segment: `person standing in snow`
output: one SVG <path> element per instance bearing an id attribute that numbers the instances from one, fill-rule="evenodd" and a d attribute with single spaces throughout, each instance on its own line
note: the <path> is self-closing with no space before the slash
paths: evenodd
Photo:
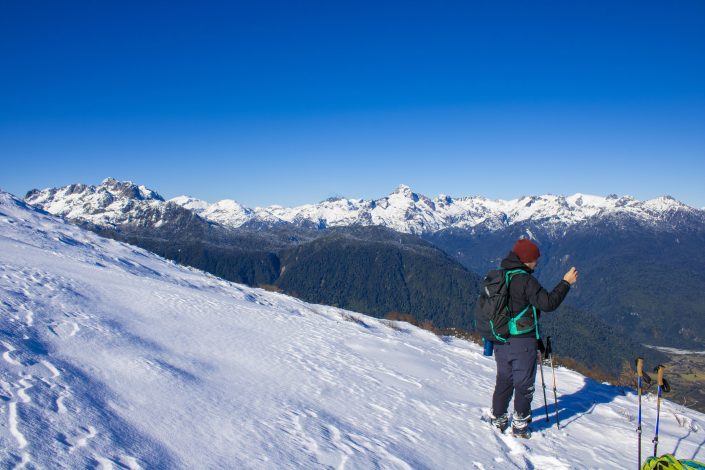
<path id="1" fill-rule="evenodd" d="M 558 308 L 566 296 L 571 286 L 577 281 L 578 273 L 575 267 L 571 268 L 549 294 L 532 274 L 536 267 L 540 254 L 539 248 L 530 240 L 520 238 L 500 265 L 503 270 L 513 270 L 520 269 L 524 271 L 513 276 L 509 285 L 509 295 L 508 306 L 512 317 L 519 317 L 506 343 L 495 343 L 494 348 L 497 367 L 496 382 L 492 400 L 492 424 L 503 432 L 508 426 L 508 408 L 510 400 L 514 395 L 514 413 L 512 421 L 512 431 L 515 436 L 530 438 L 531 409 L 537 366 L 538 335 L 537 330 L 540 311 L 550 312 Z"/>

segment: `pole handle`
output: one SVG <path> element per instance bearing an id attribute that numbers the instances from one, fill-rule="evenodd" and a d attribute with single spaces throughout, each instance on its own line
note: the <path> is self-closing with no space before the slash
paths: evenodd
<path id="1" fill-rule="evenodd" d="M 664 385 L 664 374 L 665 366 L 663 365 L 659 365 L 655 368 L 654 372 L 657 373 L 657 382 L 658 386 L 663 387 Z"/>
<path id="2" fill-rule="evenodd" d="M 642 378 L 643 382 L 647 384 L 648 385 L 650 385 L 652 381 L 651 377 L 644 371 L 644 360 L 642 357 L 638 357 L 636 360 L 637 376 Z"/>

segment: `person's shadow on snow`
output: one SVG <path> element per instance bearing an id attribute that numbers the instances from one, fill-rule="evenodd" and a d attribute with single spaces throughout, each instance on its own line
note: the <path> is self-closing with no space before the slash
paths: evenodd
<path id="1" fill-rule="evenodd" d="M 584 416 L 592 413 L 596 406 L 613 401 L 616 397 L 626 395 L 628 389 L 613 385 L 600 383 L 585 377 L 582 388 L 571 394 L 558 396 L 558 414 L 561 428 L 565 427 Z M 549 421 L 546 420 L 546 414 L 542 396 L 540 396 L 540 405 L 532 410 L 532 422 L 531 427 L 536 431 L 542 431 L 556 426 L 555 410 L 552 387 L 547 382 L 546 387 L 546 395 L 548 406 Z M 542 395 L 542 390 L 538 386 L 535 394 Z"/>

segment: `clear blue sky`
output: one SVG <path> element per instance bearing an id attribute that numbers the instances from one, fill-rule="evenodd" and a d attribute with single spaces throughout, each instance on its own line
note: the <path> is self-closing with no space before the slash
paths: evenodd
<path id="1" fill-rule="evenodd" d="M 184 193 L 212 201 L 231 197 L 249 206 L 315 202 L 332 195 L 370 198 L 385 195 L 402 182 L 425 194 L 475 195 L 509 198 L 526 194 L 619 193 L 646 199 L 667 193 L 697 207 L 705 207 L 705 4 L 702 0 L 664 1 L 459 1 L 341 2 L 337 1 L 61 2 L 3 1 L 0 13 L 0 188 L 21 195 L 30 189 L 80 182 L 95 184 L 108 176 L 143 183 L 169 198 Z"/>

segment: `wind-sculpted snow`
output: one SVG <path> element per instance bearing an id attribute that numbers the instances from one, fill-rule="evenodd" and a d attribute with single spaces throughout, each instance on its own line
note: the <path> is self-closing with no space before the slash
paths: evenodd
<path id="1" fill-rule="evenodd" d="M 171 204 L 187 209 L 205 219 L 228 227 L 267 226 L 289 223 L 302 226 L 323 228 L 357 225 L 381 225 L 400 232 L 419 234 L 431 233 L 450 228 L 497 231 L 518 223 L 533 223 L 543 226 L 549 232 L 559 233 L 567 227 L 602 220 L 619 221 L 623 219 L 667 229 L 694 220 L 700 228 L 705 224 L 705 212 L 695 209 L 667 196 L 641 202 L 629 196 L 620 197 L 612 195 L 606 197 L 577 194 L 568 197 L 552 195 L 527 196 L 511 200 L 493 200 L 478 196 L 454 198 L 442 194 L 432 199 L 414 192 L 407 186 L 401 185 L 388 196 L 375 200 L 334 198 L 318 203 L 289 208 L 278 206 L 248 208 L 231 199 L 211 203 L 181 195 L 165 203 L 158 194 L 141 186 L 108 179 L 98 186 L 74 185 L 66 187 L 32 191 L 26 196 L 26 201 L 53 214 L 102 226 L 110 226 L 141 221 L 158 227 L 167 222 L 159 219 L 169 213 L 164 207 Z"/>
<path id="2" fill-rule="evenodd" d="M 564 368 L 557 371 L 562 430 L 542 420 L 542 394 L 538 393 L 534 402 L 536 435 L 526 442 L 496 433 L 480 419 L 487 411 L 494 379 L 494 361 L 481 355 L 479 346 L 454 338 L 442 338 L 404 323 L 388 322 L 330 307 L 311 305 L 289 297 L 225 282 L 201 272 L 175 265 L 145 251 L 98 236 L 29 207 L 6 193 L 0 194 L 0 465 L 4 468 L 289 468 L 408 469 L 573 468 L 608 469 L 634 465 L 636 457 L 636 397 L 633 392 L 594 382 Z M 705 416 L 665 401 L 662 410 L 660 450 L 686 458 L 705 458 Z M 645 454 L 655 420 L 655 400 L 651 394 L 645 398 Z"/>

